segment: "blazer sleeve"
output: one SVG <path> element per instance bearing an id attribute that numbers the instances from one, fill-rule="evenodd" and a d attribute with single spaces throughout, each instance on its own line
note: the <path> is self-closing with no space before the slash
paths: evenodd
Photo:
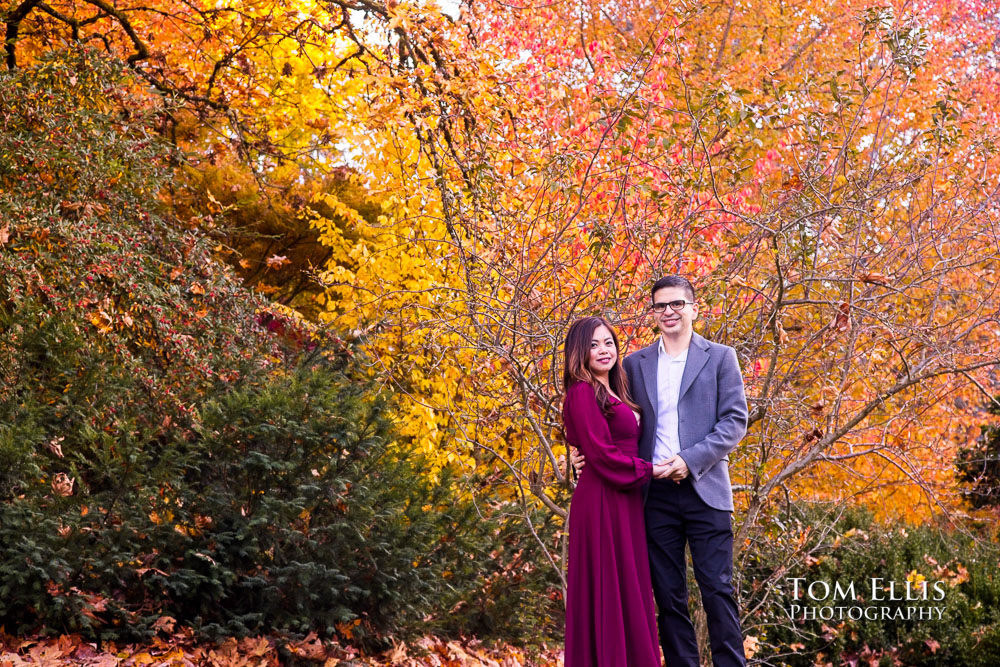
<path id="1" fill-rule="evenodd" d="M 623 489 L 637 487 L 649 481 L 652 476 L 652 464 L 640 458 L 626 455 L 613 443 L 607 421 L 597 403 L 594 389 L 587 382 L 579 382 L 569 388 L 564 400 L 563 417 L 569 443 L 581 450 L 585 457 L 585 470 L 592 470 L 612 486 Z"/>
<path id="2" fill-rule="evenodd" d="M 694 445 L 681 451 L 680 455 L 688 466 L 691 475 L 698 480 L 724 457 L 734 450 L 746 433 L 748 422 L 748 411 L 743 380 L 735 350 L 727 347 L 717 369 L 717 420 L 711 431 L 700 441 Z"/>

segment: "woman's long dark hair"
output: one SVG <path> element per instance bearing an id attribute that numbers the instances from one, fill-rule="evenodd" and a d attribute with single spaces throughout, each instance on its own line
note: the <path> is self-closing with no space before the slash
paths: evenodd
<path id="1" fill-rule="evenodd" d="M 568 390 L 571 384 L 579 381 L 588 382 L 594 388 L 598 404 L 604 416 L 610 416 L 612 407 L 608 391 L 604 384 L 595 378 L 589 367 L 590 353 L 594 330 L 603 325 L 610 331 L 616 348 L 617 358 L 615 363 L 608 373 L 609 384 L 614 393 L 625 403 L 637 412 L 641 410 L 633 401 L 630 395 L 621 362 L 620 345 L 615 330 L 604 318 L 594 316 L 581 318 L 573 322 L 569 328 L 564 345 L 564 390 Z"/>

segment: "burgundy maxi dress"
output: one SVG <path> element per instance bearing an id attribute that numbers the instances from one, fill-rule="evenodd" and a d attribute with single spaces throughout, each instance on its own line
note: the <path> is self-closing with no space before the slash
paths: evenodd
<path id="1" fill-rule="evenodd" d="M 636 415 L 627 404 L 615 401 L 612 415 L 606 419 L 597 403 L 594 389 L 589 383 L 579 382 L 570 386 L 564 399 L 563 416 L 568 441 L 585 455 L 585 465 L 572 498 L 569 523 L 569 538 L 565 667 L 660 667 L 660 660 L 645 532 L 641 487 L 652 477 L 652 464 L 638 457 L 639 428 Z"/>

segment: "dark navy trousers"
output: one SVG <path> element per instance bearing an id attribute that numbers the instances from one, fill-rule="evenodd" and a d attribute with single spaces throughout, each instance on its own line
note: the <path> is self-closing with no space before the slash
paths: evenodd
<path id="1" fill-rule="evenodd" d="M 703 601 L 709 632 L 714 667 L 743 667 L 745 662 L 738 609 L 733 596 L 732 576 L 733 566 L 733 536 L 730 512 L 711 508 L 699 497 L 689 477 L 678 483 L 670 480 L 654 480 L 650 483 L 645 505 L 645 518 L 651 574 L 658 614 L 659 637 L 667 667 L 699 667 L 699 656 L 695 630 L 689 615 L 685 545 L 690 545 L 693 568 Z"/>

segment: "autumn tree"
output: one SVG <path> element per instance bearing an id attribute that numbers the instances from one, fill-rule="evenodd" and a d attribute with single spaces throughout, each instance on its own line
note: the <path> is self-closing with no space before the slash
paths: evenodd
<path id="1" fill-rule="evenodd" d="M 949 460 L 972 418 L 965 407 L 979 401 L 977 375 L 996 362 L 995 85 L 989 8 L 971 0 L 941 0 L 872 7 L 865 3 L 681 3 L 666 7 L 637 3 L 523 6 L 470 2 L 452 19 L 432 5 L 367 2 L 136 6 L 83 18 L 75 6 L 24 2 L 6 13 L 8 66 L 33 58 L 61 34 L 102 41 L 163 94 L 182 101 L 208 128 L 191 135 L 184 148 L 206 154 L 221 141 L 264 186 L 293 161 L 306 175 L 346 167 L 350 182 L 379 205 L 372 211 L 323 187 L 303 212 L 328 248 L 322 320 L 363 340 L 374 377 L 400 395 L 401 447 L 428 455 L 431 476 L 450 467 L 484 471 L 531 515 L 538 505 L 564 517 L 568 487 L 560 423 L 559 348 L 568 321 L 580 314 L 602 312 L 621 326 L 632 349 L 652 338 L 644 321 L 647 287 L 660 273 L 680 271 L 696 279 L 703 297 L 701 332 L 740 352 L 751 398 L 752 431 L 732 463 L 740 492 L 741 544 L 752 547 L 761 537 L 775 498 L 856 499 L 913 517 L 958 506 Z"/>
<path id="2" fill-rule="evenodd" d="M 562 501 L 553 485 L 563 484 L 558 375 L 559 344 L 567 321 L 579 312 L 604 312 L 642 340 L 645 287 L 662 271 L 686 272 L 704 287 L 705 333 L 740 350 L 751 392 L 753 428 L 736 464 L 746 515 L 741 536 L 747 538 L 777 491 L 815 498 L 868 497 L 873 504 L 895 496 L 894 512 L 955 506 L 949 451 L 970 417 L 963 407 L 979 389 L 967 378 L 998 362 L 988 342 L 994 336 L 996 235 L 991 224 L 995 164 L 987 83 L 992 75 L 974 48 L 949 46 L 944 30 L 957 14 L 973 20 L 969 38 L 982 39 L 977 5 L 927 4 L 897 13 L 890 8 L 745 12 L 714 6 L 567 13 L 553 7 L 524 11 L 473 6 L 468 13 L 476 54 L 454 54 L 451 69 L 404 58 L 398 62 L 420 98 L 389 97 L 399 119 L 373 149 L 369 170 L 388 161 L 408 184 L 386 200 L 379 225 L 358 223 L 371 240 L 352 245 L 328 233 L 332 246 L 343 248 L 329 273 L 335 319 L 366 323 L 381 373 L 412 398 L 413 438 L 471 464 L 499 461 L 498 474 L 560 515 Z M 458 89 L 464 94 L 446 104 L 440 100 Z"/>

